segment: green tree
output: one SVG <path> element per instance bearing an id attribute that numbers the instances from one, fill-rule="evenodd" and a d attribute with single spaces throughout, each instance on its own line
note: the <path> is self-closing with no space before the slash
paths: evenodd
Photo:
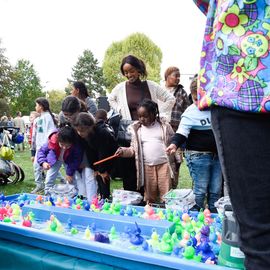
<path id="1" fill-rule="evenodd" d="M 5 49 L 0 47 L 0 94 L 0 98 L 4 98 L 8 96 L 9 91 L 12 81 L 13 74 L 11 65 L 10 64 L 7 57 L 4 55 Z M 1 47 L 1 38 L 0 40 L 0 45 Z"/>
<path id="2" fill-rule="evenodd" d="M 159 83 L 161 79 L 160 74 L 160 67 L 162 60 L 162 53 L 160 48 L 150 39 L 144 34 L 140 33 L 134 33 L 129 36 L 123 40 L 118 42 L 113 42 L 110 46 L 106 51 L 103 63 L 103 70 L 105 78 L 107 83 L 108 91 L 110 92 L 116 84 L 126 79 L 122 75 L 120 69 L 121 62 L 124 57 L 131 54 L 143 60 L 146 65 L 146 67 L 148 74 L 148 79 Z"/>
<path id="3" fill-rule="evenodd" d="M 70 84 L 68 84 L 65 88 L 64 90 L 66 94 L 66 96 L 70 95 L 72 90 L 72 85 Z"/>
<path id="4" fill-rule="evenodd" d="M 28 114 L 34 109 L 35 105 L 34 101 L 37 97 L 44 96 L 44 94 L 42 91 L 42 87 L 40 81 L 40 79 L 37 74 L 35 70 L 33 65 L 27 60 L 21 59 L 17 63 L 14 69 L 14 77 L 10 95 L 10 104 L 11 110 L 14 114 L 16 111 L 20 111 L 24 114 Z"/>
<path id="5" fill-rule="evenodd" d="M 97 94 L 104 94 L 104 90 L 106 85 L 103 75 L 103 71 L 101 67 L 98 66 L 98 60 L 94 58 L 94 57 L 93 53 L 89 50 L 85 50 L 82 56 L 79 56 L 78 60 L 76 64 L 72 69 L 72 79 L 68 79 L 68 81 L 82 81 L 85 83 L 90 95 L 93 96 L 97 96 Z"/>
<path id="6" fill-rule="evenodd" d="M 0 117 L 6 114 L 7 116 L 9 113 L 9 106 L 7 100 L 4 98 L 0 98 Z"/>
<path id="7" fill-rule="evenodd" d="M 65 91 L 63 90 L 52 90 L 48 92 L 48 98 L 50 105 L 50 107 L 51 111 L 58 114 L 61 110 L 61 106 L 62 102 L 66 95 Z"/>

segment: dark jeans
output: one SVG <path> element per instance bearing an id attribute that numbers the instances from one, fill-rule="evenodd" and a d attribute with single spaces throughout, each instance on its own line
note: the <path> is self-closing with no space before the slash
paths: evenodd
<path id="1" fill-rule="evenodd" d="M 110 181 L 109 181 L 105 183 L 103 181 L 101 176 L 97 175 L 96 178 L 98 185 L 98 192 L 100 195 L 102 199 L 109 199 L 110 195 Z"/>
<path id="2" fill-rule="evenodd" d="M 228 184 L 229 193 L 235 214 L 240 227 L 240 237 L 241 241 L 240 246 L 246 257 L 245 264 L 247 270 L 266 270 L 270 269 L 270 175 L 270 114 L 259 114 L 239 112 L 224 108 L 213 107 L 211 111 L 212 125 L 216 140 L 219 154 L 220 161 L 224 177 Z"/>
<path id="3" fill-rule="evenodd" d="M 135 158 L 120 158 L 116 159 L 114 164 L 115 166 L 113 171 L 112 174 L 111 174 L 113 178 L 115 177 L 119 177 L 123 179 L 123 186 L 124 190 L 135 191 L 137 191 L 137 182 L 136 169 Z"/>

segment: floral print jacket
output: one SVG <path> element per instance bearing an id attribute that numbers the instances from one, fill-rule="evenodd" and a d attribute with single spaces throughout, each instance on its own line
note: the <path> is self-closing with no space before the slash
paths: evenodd
<path id="1" fill-rule="evenodd" d="M 269 51 L 270 29 L 270 0 L 193 0 L 197 5 L 207 16 L 207 20 L 201 58 L 201 67 L 199 75 L 198 96 L 200 109 L 206 108 L 212 105 L 217 105 L 241 111 L 266 113 L 264 112 L 270 112 L 270 56 Z"/>

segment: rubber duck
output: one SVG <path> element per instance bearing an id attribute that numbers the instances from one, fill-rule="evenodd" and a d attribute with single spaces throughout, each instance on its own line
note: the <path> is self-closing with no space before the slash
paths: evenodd
<path id="1" fill-rule="evenodd" d="M 116 233 L 116 229 L 114 225 L 113 225 L 110 230 L 109 237 L 110 241 L 111 241 L 118 238 L 117 234 Z"/>
<path id="2" fill-rule="evenodd" d="M 84 235 L 84 239 L 89 240 L 91 239 L 91 232 L 89 228 L 89 226 L 87 226 L 87 228 L 85 230 Z"/>
<path id="3" fill-rule="evenodd" d="M 156 229 L 154 229 L 152 230 L 151 239 L 147 240 L 147 241 L 151 246 L 156 248 L 157 246 L 158 248 L 159 242 L 159 235 L 157 233 Z"/>
<path id="4" fill-rule="evenodd" d="M 171 236 L 169 232 L 165 232 L 162 237 L 161 242 L 159 244 L 159 250 L 164 253 L 172 253 L 173 249 L 173 244 L 171 240 Z"/>

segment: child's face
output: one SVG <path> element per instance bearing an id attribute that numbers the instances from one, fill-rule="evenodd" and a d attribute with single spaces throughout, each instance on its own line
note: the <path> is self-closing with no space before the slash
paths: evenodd
<path id="1" fill-rule="evenodd" d="M 75 120 L 79 112 L 74 113 L 64 112 L 63 112 L 65 119 L 71 123 L 73 123 Z"/>
<path id="2" fill-rule="evenodd" d="M 77 130 L 78 135 L 84 139 L 86 139 L 89 135 L 93 133 L 93 126 L 89 127 L 90 126 L 79 126 L 81 127 L 76 127 L 76 132 Z"/>
<path id="3" fill-rule="evenodd" d="M 65 150 L 69 149 L 72 145 L 73 144 L 69 143 L 59 142 L 60 149 L 61 148 Z"/>
<path id="4" fill-rule="evenodd" d="M 154 114 L 148 112 L 146 108 L 144 107 L 139 107 L 138 110 L 138 115 L 139 121 L 142 125 L 147 126 L 151 125 L 155 120 L 156 118 Z"/>
<path id="5" fill-rule="evenodd" d="M 38 114 L 32 113 L 31 113 L 29 117 L 29 120 L 31 124 L 34 122 L 35 118 L 39 117 L 38 116 Z"/>
<path id="6" fill-rule="evenodd" d="M 35 108 L 36 112 L 40 113 L 43 112 L 43 107 L 37 103 L 36 104 Z"/>

